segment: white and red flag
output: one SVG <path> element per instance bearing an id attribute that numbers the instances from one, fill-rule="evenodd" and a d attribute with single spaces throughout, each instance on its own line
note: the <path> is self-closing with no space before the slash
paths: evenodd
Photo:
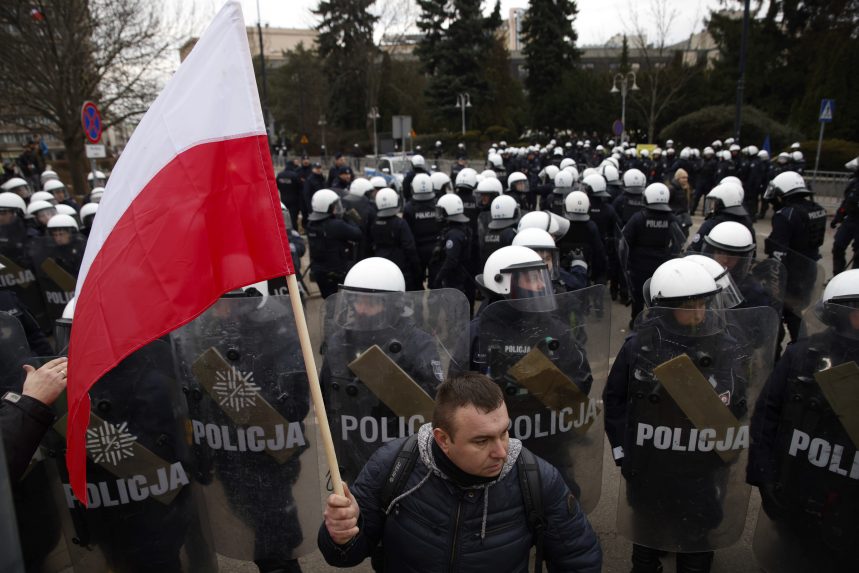
<path id="1" fill-rule="evenodd" d="M 194 319 L 226 292 L 264 279 L 294 274 L 240 5 L 232 0 L 224 6 L 140 122 L 112 172 L 96 217 L 78 278 L 74 320 L 69 351 L 67 462 L 71 484 L 77 499 L 86 500 L 85 434 L 90 416 L 89 388 L 100 378 L 137 349 Z"/>

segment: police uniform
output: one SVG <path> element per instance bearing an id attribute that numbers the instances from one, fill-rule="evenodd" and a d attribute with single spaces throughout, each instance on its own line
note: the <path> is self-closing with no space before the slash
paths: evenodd
<path id="1" fill-rule="evenodd" d="M 423 288 L 423 274 L 419 256 L 413 234 L 407 223 L 397 215 L 385 217 L 377 217 L 370 227 L 374 255 L 390 260 L 398 266 L 404 277 L 407 290 L 419 290 Z"/>
<path id="2" fill-rule="evenodd" d="M 377 210 L 375 203 L 366 197 L 348 194 L 341 199 L 344 212 L 343 217 L 358 226 L 361 230 L 364 238 L 358 248 L 358 259 L 361 260 L 371 255 L 372 245 L 371 228 L 375 218 Z"/>
<path id="3" fill-rule="evenodd" d="M 560 263 L 562 269 L 569 269 L 574 258 L 582 258 L 587 263 L 592 283 L 597 284 L 604 284 L 606 275 L 607 259 L 599 229 L 594 221 L 571 221 L 569 230 L 557 241 L 556 245 L 560 252 Z"/>
<path id="4" fill-rule="evenodd" d="M 843 200 L 831 223 L 833 228 L 840 224 L 836 232 L 832 250 L 833 260 L 833 274 L 837 275 L 846 269 L 846 251 L 849 245 L 853 243 L 853 261 L 852 268 L 859 268 L 859 261 L 856 257 L 856 252 L 859 248 L 859 178 L 855 174 L 849 181 L 845 191 Z"/>
<path id="5" fill-rule="evenodd" d="M 439 240 L 440 226 L 436 217 L 436 200 L 433 196 L 430 200 L 420 201 L 413 199 L 406 202 L 403 211 L 403 219 L 409 226 L 415 241 L 420 263 L 420 276 L 421 282 L 427 275 L 433 252 Z M 429 276 L 430 285 L 434 277 Z"/>
<path id="6" fill-rule="evenodd" d="M 616 234 L 620 228 L 620 219 L 611 203 L 611 199 L 595 196 L 591 198 L 590 217 L 597 227 L 605 249 L 607 261 L 607 278 L 611 284 L 610 285 L 612 299 L 616 299 L 619 289 L 620 278 L 616 244 L 617 239 Z"/>
<path id="7" fill-rule="evenodd" d="M 311 276 L 317 283 L 322 297 L 326 298 L 336 292 L 354 261 L 354 246 L 361 241 L 364 236 L 358 226 L 338 218 L 329 217 L 320 221 L 309 221 L 306 226 L 312 269 Z"/>
<path id="8" fill-rule="evenodd" d="M 433 253 L 433 261 L 430 266 L 430 275 L 434 277 L 432 288 L 454 288 L 464 293 L 472 307 L 475 299 L 475 286 L 472 277 L 476 274 L 473 270 L 474 265 L 471 228 L 469 223 L 448 222 Z"/>

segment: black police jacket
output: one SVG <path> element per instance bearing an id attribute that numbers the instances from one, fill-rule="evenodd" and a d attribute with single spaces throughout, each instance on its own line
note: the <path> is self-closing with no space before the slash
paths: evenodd
<path id="1" fill-rule="evenodd" d="M 663 262 L 668 260 L 678 253 L 682 247 L 679 240 L 681 236 L 674 214 L 669 212 L 644 209 L 634 215 L 624 227 L 622 233 L 628 244 L 630 251 L 628 261 L 630 270 L 653 273 Z"/>
<path id="2" fill-rule="evenodd" d="M 373 246 L 373 251 L 376 256 L 385 258 L 393 262 L 398 266 L 405 276 L 419 277 L 422 273 L 419 269 L 419 258 L 414 238 L 408 224 L 402 219 L 396 216 L 389 217 L 377 217 L 370 227 L 370 234 Z"/>
<path id="3" fill-rule="evenodd" d="M 0 395 L 0 433 L 3 437 L 4 450 L 10 479 L 13 483 L 18 481 L 24 473 L 43 436 L 52 425 L 55 417 L 51 409 L 38 400 L 28 396 L 19 396 L 4 398 Z"/>
<path id="4" fill-rule="evenodd" d="M 310 221 L 306 227 L 311 260 L 314 272 L 347 272 L 353 262 L 352 248 L 354 243 L 359 243 L 363 237 L 360 228 L 341 219 L 330 217 L 321 221 Z"/>
<path id="5" fill-rule="evenodd" d="M 435 199 L 428 201 L 416 201 L 413 199 L 405 203 L 403 211 L 403 220 L 409 225 L 418 249 L 422 250 L 434 248 L 439 239 L 440 225 L 436 217 Z"/>

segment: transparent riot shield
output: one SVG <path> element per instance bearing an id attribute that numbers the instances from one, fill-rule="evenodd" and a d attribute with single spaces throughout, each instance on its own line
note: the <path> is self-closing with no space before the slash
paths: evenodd
<path id="1" fill-rule="evenodd" d="M 779 316 L 769 307 L 712 311 L 654 307 L 645 310 L 636 320 L 634 348 L 630 349 L 629 383 L 626 404 L 626 428 L 617 520 L 619 532 L 635 543 L 661 550 L 679 552 L 704 552 L 726 547 L 737 541 L 743 531 L 750 492 L 745 480 L 751 408 L 772 367 Z"/>
<path id="2" fill-rule="evenodd" d="M 344 480 L 352 483 L 369 458 L 383 443 L 415 433 L 422 424 L 431 421 L 436 387 L 451 373 L 467 370 L 469 309 L 468 301 L 459 290 L 443 289 L 400 293 L 342 290 L 325 301 L 325 322 L 321 381 L 339 465 Z"/>
<path id="3" fill-rule="evenodd" d="M 77 276 L 85 250 L 86 242 L 82 237 L 74 235 L 68 245 L 57 245 L 51 237 L 45 237 L 33 246 L 33 263 L 37 280 L 44 296 L 46 313 L 51 321 L 61 318 L 64 308 L 74 296 Z"/>
<path id="4" fill-rule="evenodd" d="M 22 244 L 21 249 L 0 250 L 0 263 L 3 267 L 0 271 L 0 288 L 7 288 L 13 291 L 21 303 L 25 305 L 43 329 L 50 330 L 50 322 L 45 313 L 45 305 L 40 288 Z"/>
<path id="5" fill-rule="evenodd" d="M 20 547 L 26 570 L 54 572 L 67 567 L 68 557 L 65 553 L 65 543 L 61 535 L 60 511 L 50 496 L 51 486 L 51 464 L 46 463 L 44 455 L 37 451 L 20 480 L 14 484 L 12 495 L 20 542 Z M 16 318 L 0 311 L 0 396 L 9 391 L 21 394 L 25 377 L 23 365 L 31 362 L 31 354 L 23 328 Z M 64 559 L 57 560 L 58 554 L 63 554 Z"/>
<path id="6" fill-rule="evenodd" d="M 812 304 L 820 300 L 826 281 L 826 273 L 819 260 L 814 260 L 793 250 L 779 247 L 779 249 L 788 252 L 781 260 L 786 270 L 787 275 L 785 289 L 784 306 L 798 316 L 802 315 Z"/>
<path id="7" fill-rule="evenodd" d="M 570 489 L 580 500 L 586 512 L 595 508 L 601 494 L 604 429 L 602 391 L 607 376 L 610 329 L 610 313 L 601 313 L 602 308 L 610 307 L 605 285 L 596 285 L 585 289 L 548 297 L 498 301 L 487 307 L 480 315 L 478 362 L 502 388 L 511 421 L 510 436 L 521 440 L 526 447 L 558 468 Z"/>
<path id="8" fill-rule="evenodd" d="M 86 507 L 73 495 L 65 462 L 67 407 L 64 394 L 53 406 L 58 420 L 43 441 L 44 454 L 57 463 L 53 466 L 54 498 L 63 516 L 63 527 L 74 572 L 129 572 L 145 570 L 157 571 L 202 572 L 217 571 L 217 566 L 198 491 L 194 491 L 193 480 L 194 465 L 186 436 L 185 424 L 187 413 L 180 387 L 175 379 L 170 345 L 160 338 L 132 354 L 99 380 L 90 391 L 91 409 L 86 438 L 87 464 Z"/>
<path id="9" fill-rule="evenodd" d="M 289 299 L 273 295 L 265 301 L 260 297 L 227 297 L 223 297 L 195 320 L 171 334 L 180 379 L 187 398 L 190 419 L 189 430 L 195 462 L 195 476 L 203 489 L 217 553 L 233 558 L 282 564 L 314 550 L 319 518 L 319 472 L 309 388 Z"/>
<path id="10" fill-rule="evenodd" d="M 617 238 L 617 254 L 619 265 L 619 273 L 622 277 L 626 285 L 627 292 L 631 298 L 633 295 L 633 286 L 629 270 L 629 261 L 630 249 L 628 243 L 625 238 L 620 229 L 618 229 L 616 234 Z"/>
<path id="11" fill-rule="evenodd" d="M 774 435 L 763 436 L 762 443 L 768 444 L 772 452 L 763 456 L 772 465 L 773 482 L 761 485 L 762 502 L 752 545 L 759 564 L 766 571 L 784 573 L 811 571 L 859 571 L 859 553 L 856 549 L 859 531 L 856 509 L 859 505 L 859 349 L 858 338 L 839 335 L 834 328 L 825 328 L 795 343 L 790 355 L 782 357 L 790 365 L 782 396 L 766 394 L 767 404 L 759 404 L 756 416 L 773 418 L 764 427 L 777 428 Z"/>
<path id="12" fill-rule="evenodd" d="M 4 547 L 0 554 L 0 571 L 11 573 L 24 573 L 24 563 L 21 551 L 21 545 L 18 533 L 11 490 L 7 468 L 2 434 L 0 436 L 0 547 Z"/>

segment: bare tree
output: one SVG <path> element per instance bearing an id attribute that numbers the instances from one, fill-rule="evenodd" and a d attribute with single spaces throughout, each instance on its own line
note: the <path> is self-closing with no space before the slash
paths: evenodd
<path id="1" fill-rule="evenodd" d="M 5 0 L 0 7 L 0 73 L 0 120 L 34 131 L 56 135 L 64 144 L 74 187 L 80 194 L 87 189 L 83 131 L 81 125 L 81 105 L 88 100 L 97 101 L 107 127 L 136 119 L 144 113 L 157 94 L 159 84 L 165 77 L 176 45 L 164 17 L 165 7 L 160 0 Z"/>
<path id="2" fill-rule="evenodd" d="M 680 97 L 694 75 L 696 62 L 686 62 L 686 51 L 691 49 L 691 40 L 695 29 L 690 29 L 687 44 L 668 46 L 667 41 L 669 33 L 675 29 L 679 14 L 677 8 L 670 8 L 667 0 L 650 0 L 649 9 L 655 28 L 655 36 L 651 42 L 646 41 L 648 36 L 643 17 L 638 10 L 641 3 L 630 0 L 628 5 L 627 16 L 621 15 L 621 20 L 627 34 L 631 39 L 632 46 L 640 63 L 637 73 L 637 78 L 640 89 L 630 100 L 631 106 L 645 118 L 647 124 L 648 142 L 654 142 L 657 123 L 666 111 Z M 697 22 L 701 19 L 696 15 L 694 21 Z"/>

